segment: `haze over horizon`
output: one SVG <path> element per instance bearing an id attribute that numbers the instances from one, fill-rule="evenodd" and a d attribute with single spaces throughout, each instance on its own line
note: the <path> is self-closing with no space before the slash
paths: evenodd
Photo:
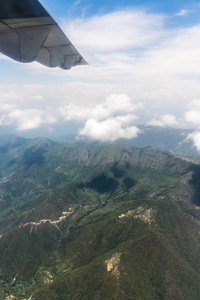
<path id="1" fill-rule="evenodd" d="M 49 134 L 58 135 L 71 133 L 101 141 L 112 141 L 122 138 L 133 138 L 140 134 L 137 124 L 144 124 L 156 126 L 167 126 L 181 128 L 192 128 L 196 129 L 191 138 L 197 147 L 200 143 L 200 81 L 200 24 L 198 16 L 200 11 L 200 5 L 198 1 L 150 1 L 128 1 L 91 1 L 87 0 L 69 1 L 42 0 L 41 2 L 60 26 L 74 45 L 88 62 L 88 66 L 75 67 L 68 71 L 46 68 L 37 63 L 27 64 L 16 63 L 5 56 L 0 56 L 1 71 L 0 108 L 0 134 L 9 133 L 16 133 L 23 136 L 33 136 Z"/>

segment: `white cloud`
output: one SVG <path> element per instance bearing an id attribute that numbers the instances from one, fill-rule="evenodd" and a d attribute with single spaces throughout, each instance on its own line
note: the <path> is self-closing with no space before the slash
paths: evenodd
<path id="1" fill-rule="evenodd" d="M 121 138 L 124 138 L 129 139 L 137 137 L 137 136 L 140 132 L 140 130 L 135 126 L 129 126 L 131 127 L 126 126 L 127 122 L 129 123 L 130 121 L 130 116 L 128 116 L 129 121 L 125 118 L 121 119 L 116 117 L 117 118 L 112 117 L 106 120 L 102 121 L 97 121 L 93 119 L 88 120 L 86 123 L 84 128 L 80 130 L 78 136 L 84 136 L 94 140 L 98 140 L 102 142 L 111 141 L 111 142 Z"/>
<path id="2" fill-rule="evenodd" d="M 191 11 L 186 9 L 181 9 L 183 10 L 179 10 L 181 11 L 175 15 L 180 16 L 184 16 L 189 14 L 190 12 L 191 14 Z"/>
<path id="3" fill-rule="evenodd" d="M 24 131 L 26 130 L 38 128 L 42 123 L 41 111 L 33 110 L 20 110 L 19 109 L 12 111 L 9 115 L 10 119 L 16 121 L 18 125 L 17 128 L 20 131 Z"/>
<path id="4" fill-rule="evenodd" d="M 127 138 L 135 137 L 138 132 L 138 129 L 130 124 L 137 120 L 136 111 L 143 108 L 142 103 L 135 103 L 125 94 L 112 94 L 109 96 L 102 102 L 91 105 L 82 105 L 79 103 L 70 103 L 67 105 L 54 109 L 51 107 L 45 107 L 42 100 L 44 96 L 43 92 L 38 94 L 39 89 L 36 89 L 31 86 L 22 90 L 27 94 L 30 89 L 36 90 L 35 94 L 33 93 L 28 97 L 32 100 L 33 108 L 23 108 L 24 105 L 9 104 L 9 95 L 6 95 L 5 100 L 0 102 L 0 124 L 3 126 L 8 125 L 13 126 L 14 124 L 17 130 L 21 132 L 38 128 L 46 124 L 51 125 L 62 120 L 61 115 L 66 122 L 73 121 L 82 121 L 86 122 L 84 128 L 78 134 L 86 136 L 90 138 L 95 138 L 98 140 L 112 141 L 122 137 Z M 91 121 L 94 125 L 91 129 L 90 127 Z"/>
<path id="5" fill-rule="evenodd" d="M 63 106 L 58 109 L 59 112 L 63 115 L 65 120 L 68 121 L 73 120 L 80 121 L 84 121 L 90 119 L 98 120 L 102 120 L 116 115 L 121 115 L 136 111 L 138 109 L 144 108 L 143 107 L 142 103 L 134 104 L 133 104 L 128 96 L 124 94 L 119 95 L 113 94 L 109 96 L 108 96 L 105 101 L 99 104 L 86 106 L 84 105 L 76 105 L 72 103 L 69 104 L 63 107 Z"/>
<path id="6" fill-rule="evenodd" d="M 178 91 L 185 96 L 185 90 L 190 88 L 190 82 L 184 82 L 184 87 L 180 86 L 183 80 L 179 78 L 180 75 L 191 76 L 198 74 L 200 75 L 199 63 L 200 57 L 200 25 L 189 26 L 174 28 L 167 28 L 165 25 L 165 17 L 158 14 L 150 14 L 141 10 L 132 9 L 128 10 L 118 11 L 112 13 L 84 19 L 78 19 L 72 20 L 63 26 L 67 35 L 85 58 L 89 61 L 90 65 L 86 67 L 79 67 L 73 68 L 68 73 L 57 70 L 42 69 L 41 72 L 45 72 L 46 76 L 53 74 L 57 76 L 67 78 L 73 78 L 74 81 L 94 82 L 103 83 L 106 89 L 107 83 L 124 83 L 124 92 L 127 93 L 127 84 L 140 85 L 141 92 L 149 92 L 150 86 L 155 90 L 160 90 L 168 84 L 168 93 L 177 93 Z"/>
<path id="7" fill-rule="evenodd" d="M 148 93 L 154 89 L 155 94 L 158 90 L 164 98 L 167 90 L 169 100 L 169 94 L 175 95 L 179 93 L 183 96 L 192 99 L 191 90 L 191 81 L 195 81 L 192 76 L 200 76 L 200 70 L 199 66 L 200 56 L 200 25 L 196 24 L 192 26 L 180 26 L 176 28 L 169 28 L 165 25 L 166 19 L 163 15 L 150 14 L 141 10 L 131 9 L 129 10 L 119 11 L 86 19 L 77 19 L 64 24 L 65 32 L 90 64 L 87 68 L 75 68 L 70 71 L 70 76 L 82 81 L 99 82 L 103 83 L 106 88 L 107 82 L 124 84 L 124 90 L 127 94 L 127 85 L 132 83 L 132 90 L 135 86 L 140 87 L 140 92 Z M 197 83 L 198 77 L 193 88 L 200 90 Z M 176 102 L 181 99 L 176 98 Z"/>
<path id="8" fill-rule="evenodd" d="M 76 6 L 80 4 L 81 2 L 81 0 L 77 0 L 74 4 L 74 6 Z"/>
<path id="9" fill-rule="evenodd" d="M 200 111 L 196 111 L 192 110 L 185 113 L 185 118 L 187 122 L 195 124 L 200 125 Z"/>
<path id="10" fill-rule="evenodd" d="M 33 95 L 32 97 L 31 95 L 31 100 L 36 101 L 43 101 L 44 100 L 44 96 L 40 95 Z"/>
<path id="11" fill-rule="evenodd" d="M 147 123 L 147 125 L 154 126 L 164 126 L 162 127 L 167 126 L 172 127 L 177 125 L 178 123 L 174 115 L 166 114 L 165 115 L 161 115 L 158 120 L 154 119 L 152 120 Z"/>
<path id="12" fill-rule="evenodd" d="M 193 100 L 190 104 L 189 106 L 190 110 L 186 112 L 185 113 L 185 119 L 188 123 L 198 125 L 200 125 L 200 100 L 196 99 L 198 100 Z"/>
<path id="13" fill-rule="evenodd" d="M 70 39 L 74 41 L 81 47 L 88 49 L 88 51 L 106 51 L 113 51 L 135 47 L 140 47 L 155 42 L 155 41 L 161 33 L 162 21 L 163 17 L 158 15 L 148 14 L 142 11 L 136 10 L 125 10 L 123 11 L 118 11 L 85 19 L 77 19 L 65 24 L 64 25 L 65 30 Z"/>
<path id="14" fill-rule="evenodd" d="M 196 99 L 192 101 L 191 101 L 189 106 L 190 106 L 191 109 L 199 109 L 200 111 L 200 99 Z"/>
<path id="15" fill-rule="evenodd" d="M 4 103 L 0 103 L 0 112 L 7 112 L 11 111 L 17 107 L 15 104 Z"/>
<path id="16" fill-rule="evenodd" d="M 136 137 L 139 132 L 138 128 L 134 126 L 128 126 L 138 118 L 133 112 L 144 107 L 141 103 L 136 104 L 132 103 L 130 99 L 127 95 L 123 94 L 118 95 L 112 94 L 103 102 L 99 104 L 87 106 L 70 104 L 64 107 L 60 107 L 58 111 L 63 115 L 66 121 L 74 120 L 79 121 L 86 121 L 84 128 L 79 130 L 78 137 L 83 136 L 87 137 L 91 139 L 102 141 L 112 141 L 116 140 L 120 138 L 126 138 L 128 139 Z"/>
<path id="17" fill-rule="evenodd" d="M 3 118 L 2 124 L 11 125 L 15 123 L 17 126 L 17 130 L 20 131 L 24 131 L 37 128 L 43 124 L 54 124 L 56 121 L 54 114 L 51 110 L 51 109 L 47 108 L 46 111 L 39 110 L 35 109 L 29 109 L 25 110 L 19 109 L 15 109 L 11 111 L 5 116 Z"/>
<path id="18" fill-rule="evenodd" d="M 188 135 L 187 139 L 189 139 L 193 141 L 194 145 L 199 152 L 200 150 L 200 132 L 198 131 L 196 131 Z"/>

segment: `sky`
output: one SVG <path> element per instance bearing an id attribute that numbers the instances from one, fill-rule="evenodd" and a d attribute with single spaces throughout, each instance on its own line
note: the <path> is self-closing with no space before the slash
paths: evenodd
<path id="1" fill-rule="evenodd" d="M 76 133 L 77 139 L 84 137 L 104 142 L 111 142 L 121 138 L 129 139 L 137 137 L 141 132 L 137 126 L 141 124 L 156 126 L 165 126 L 179 128 L 191 128 L 195 131 L 188 137 L 193 141 L 195 146 L 200 150 L 200 7 L 200 1 L 181 0 L 122 0 L 103 0 L 99 1 L 81 0 L 41 0 L 42 4 L 53 17 L 70 40 L 89 64 L 85 66 L 77 66 L 67 71 L 58 68 L 52 69 L 43 66 L 35 62 L 30 64 L 18 63 L 0 54 L 1 79 L 0 84 L 0 134 L 13 133 L 26 137 L 47 136 L 59 136 Z"/>

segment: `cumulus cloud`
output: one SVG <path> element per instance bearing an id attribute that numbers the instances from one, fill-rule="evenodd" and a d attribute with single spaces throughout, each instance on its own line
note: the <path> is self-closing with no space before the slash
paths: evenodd
<path id="1" fill-rule="evenodd" d="M 140 130 L 135 126 L 127 126 L 127 123 L 129 123 L 131 119 L 134 119 L 134 115 L 133 118 L 129 115 L 127 117 L 118 117 L 114 118 L 112 117 L 107 119 L 103 121 L 98 121 L 93 119 L 89 119 L 86 123 L 84 128 L 80 130 L 79 131 L 78 135 L 79 137 L 84 136 L 94 140 L 98 140 L 102 142 L 111 141 L 111 142 L 121 138 L 129 139 L 137 137 L 137 136 L 140 132 Z"/>
<path id="2" fill-rule="evenodd" d="M 189 139 L 193 141 L 194 145 L 199 152 L 200 150 L 200 132 L 198 131 L 196 131 L 188 135 L 187 139 Z"/>
<path id="3" fill-rule="evenodd" d="M 189 123 L 197 125 L 200 125 L 200 100 L 194 100 L 190 103 L 189 107 L 190 109 L 186 112 L 185 113 L 185 120 Z"/>
<path id="4" fill-rule="evenodd" d="M 33 107 L 41 107 L 45 105 L 44 103 L 47 102 L 47 97 L 49 102 L 51 98 L 48 93 L 48 91 L 51 93 L 52 86 L 51 88 L 49 85 L 49 87 L 42 84 L 32 84 L 28 85 L 20 84 L 13 84 L 5 85 L 1 84 L 0 87 L 0 108 L 1 110 L 1 105 L 5 104 L 10 105 L 20 106 L 22 105 L 23 107 L 28 106 L 28 108 Z M 53 87 L 54 90 L 56 88 L 54 87 Z M 52 95 L 54 92 L 53 90 Z"/>
<path id="5" fill-rule="evenodd" d="M 11 125 L 16 124 L 17 130 L 20 131 L 24 131 L 37 128 L 43 124 L 53 124 L 56 122 L 56 118 L 54 115 L 53 111 L 49 108 L 46 109 L 46 111 L 34 109 L 22 109 L 16 108 L 9 111 L 1 117 L 1 124 L 4 125 Z"/>
<path id="6" fill-rule="evenodd" d="M 185 118 L 187 122 L 199 125 L 200 123 L 200 111 L 191 110 L 191 111 L 186 112 L 185 114 Z"/>
<path id="7" fill-rule="evenodd" d="M 174 115 L 166 114 L 165 115 L 161 115 L 158 119 L 154 119 L 148 122 L 147 125 L 154 126 L 161 126 L 165 127 L 166 126 L 170 126 L 172 127 L 177 125 L 178 123 L 175 116 Z"/>
<path id="8" fill-rule="evenodd" d="M 131 101 L 129 97 L 125 94 L 115 95 L 117 94 L 111 94 L 113 95 L 108 96 L 105 101 L 99 104 L 86 106 L 84 105 L 76 105 L 72 103 L 69 104 L 65 106 L 60 107 L 58 110 L 63 116 L 66 121 L 74 120 L 79 121 L 84 121 L 90 119 L 98 120 L 102 120 L 116 115 L 121 115 L 133 112 L 139 109 L 143 108 L 143 107 L 142 103 L 134 104 Z"/>
<path id="9" fill-rule="evenodd" d="M 71 102 L 67 105 L 61 106 L 54 110 L 52 107 L 46 107 L 36 108 L 41 103 L 44 95 L 36 93 L 29 97 L 35 104 L 34 108 L 23 108 L 23 105 L 19 105 L 7 103 L 8 99 L 6 96 L 0 103 L 0 124 L 3 126 L 7 125 L 11 126 L 15 126 L 16 129 L 21 132 L 38 128 L 45 124 L 50 125 L 63 120 L 63 119 L 68 122 L 73 121 L 80 121 L 85 122 L 85 126 L 79 132 L 79 136 L 86 136 L 92 139 L 103 141 L 113 141 L 120 138 L 131 138 L 136 137 L 139 132 L 138 128 L 137 128 L 131 124 L 137 120 L 135 112 L 143 107 L 143 103 L 135 103 L 125 94 L 112 94 L 100 103 L 85 105 Z"/>
<path id="10" fill-rule="evenodd" d="M 192 101 L 191 101 L 189 106 L 190 106 L 191 109 L 199 109 L 200 111 L 200 99 L 196 99 Z"/>
<path id="11" fill-rule="evenodd" d="M 80 129 L 78 135 L 79 137 L 83 136 L 87 137 L 91 139 L 102 141 L 112 141 L 116 140 L 120 138 L 126 138 L 128 139 L 136 137 L 139 132 L 139 128 L 129 125 L 137 119 L 137 116 L 132 113 L 139 109 L 143 108 L 142 103 L 134 104 L 127 95 L 123 94 L 118 95 L 112 94 L 103 102 L 99 104 L 87 106 L 70 104 L 64 107 L 60 107 L 58 111 L 61 113 L 66 121 L 76 120 L 77 121 L 86 121 L 84 128 Z"/>

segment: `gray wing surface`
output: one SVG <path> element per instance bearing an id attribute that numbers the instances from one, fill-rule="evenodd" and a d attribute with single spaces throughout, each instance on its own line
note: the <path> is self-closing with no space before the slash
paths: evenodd
<path id="1" fill-rule="evenodd" d="M 43 7 L 38 0 L 0 0 L 0 52 L 13 59 L 19 62 L 27 63 L 36 61 L 48 67 L 59 67 L 63 69 L 69 69 L 74 66 L 79 65 L 86 65 L 87 63 L 62 31 L 58 25 L 50 15 Z"/>

